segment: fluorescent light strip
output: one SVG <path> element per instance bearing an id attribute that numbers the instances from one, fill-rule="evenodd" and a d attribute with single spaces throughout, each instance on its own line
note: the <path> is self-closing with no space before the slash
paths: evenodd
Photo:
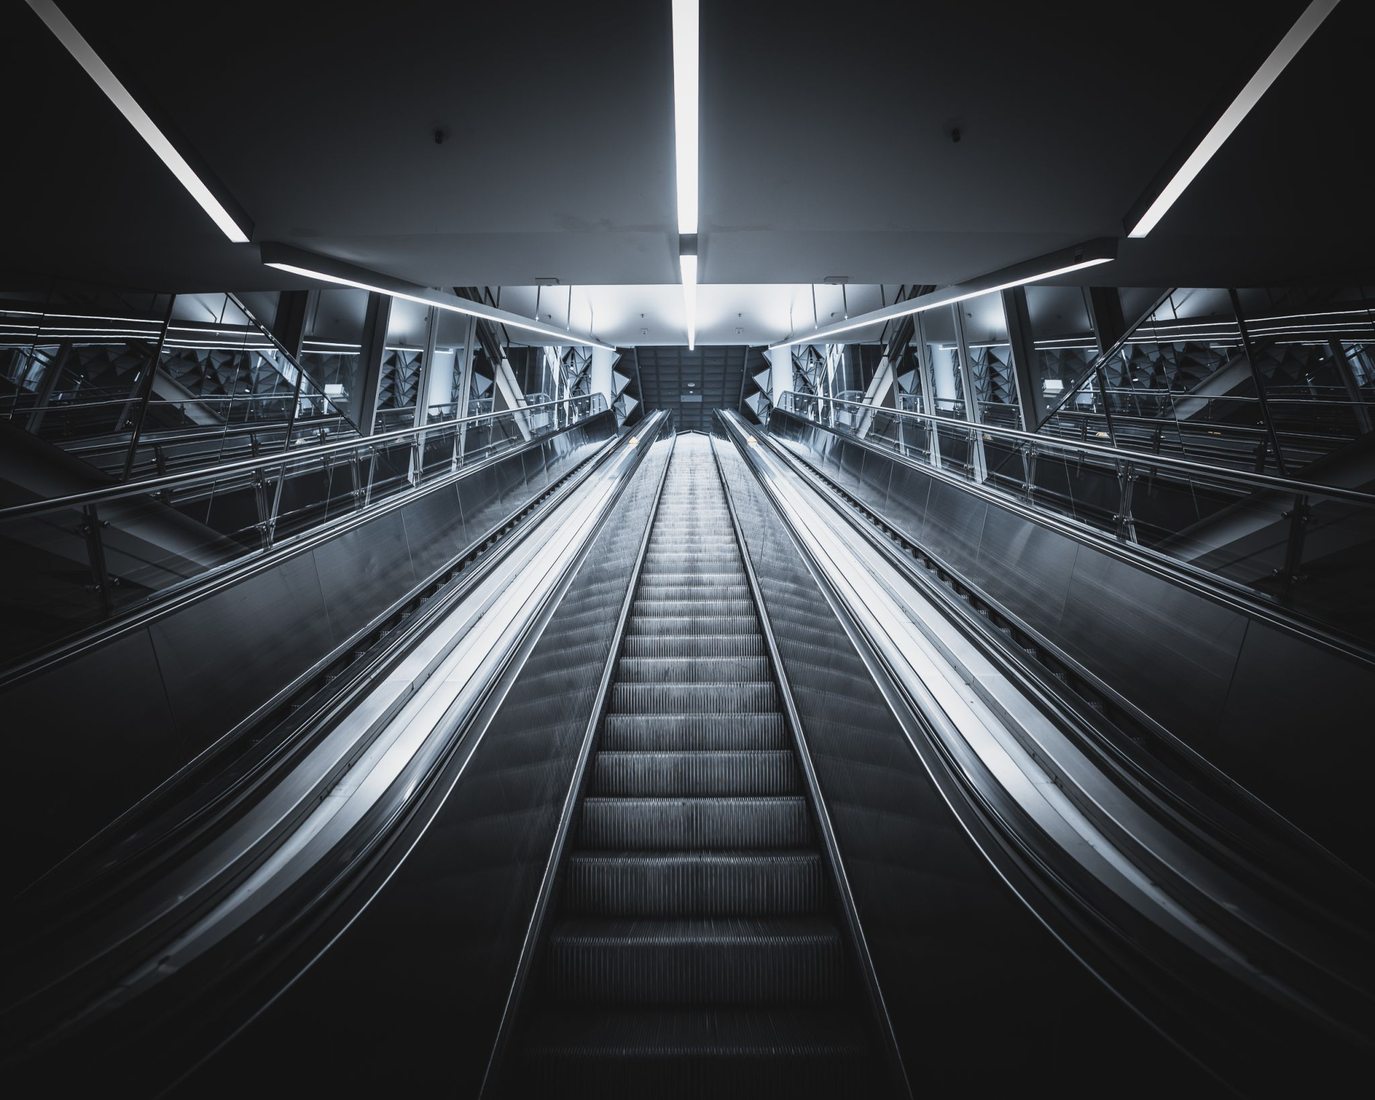
<path id="1" fill-rule="evenodd" d="M 1148 235 L 1240 124 L 1311 36 L 1336 7 L 1340 0 L 1312 0 L 1301 16 L 1241 91 L 1129 232 L 1130 238 L 1142 238 Z"/>
<path id="2" fill-rule="evenodd" d="M 491 311 L 471 308 L 435 295 L 428 296 L 399 289 L 385 287 L 359 279 L 342 276 L 282 261 L 267 260 L 265 265 L 285 272 L 377 293 L 517 328 L 555 339 L 558 344 L 584 345 L 613 351 L 611 347 L 589 337 L 583 337 L 569 331 L 559 330 L 520 318 L 504 311 Z"/>
<path id="3" fill-rule="evenodd" d="M 699 0 L 673 0 L 672 9 L 674 71 L 675 151 L 678 217 L 678 233 L 691 235 L 698 232 L 699 208 Z"/>
<path id="4" fill-rule="evenodd" d="M 27 0 L 29 5 L 115 106 L 229 240 L 235 243 L 248 243 L 249 237 L 119 80 L 52 0 Z"/>
<path id="5" fill-rule="evenodd" d="M 697 291 L 697 274 L 698 258 L 694 255 L 682 255 L 680 259 L 680 265 L 684 297 L 686 330 L 689 351 L 695 350 L 696 333 Z"/>
<path id="6" fill-rule="evenodd" d="M 797 345 L 823 341 L 832 336 L 862 328 L 872 327 L 894 318 L 908 316 L 1030 283 L 1054 277 L 1112 261 L 1116 257 L 1111 255 L 1091 259 L 1059 267 L 978 289 L 961 291 L 956 287 L 948 288 L 952 293 L 937 292 L 917 300 L 908 308 L 889 308 L 865 315 L 846 323 L 824 327 L 813 333 L 789 339 L 771 346 L 768 350 L 777 350 Z"/>

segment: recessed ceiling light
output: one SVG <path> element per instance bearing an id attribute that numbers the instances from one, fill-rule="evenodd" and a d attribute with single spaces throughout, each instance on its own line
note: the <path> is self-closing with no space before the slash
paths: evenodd
<path id="1" fill-rule="evenodd" d="M 1313 0 L 1300 17 L 1161 191 L 1136 221 L 1128 233 L 1129 238 L 1143 238 L 1148 235 L 1245 118 L 1298 52 L 1338 4 L 1339 0 Z"/>
<path id="2" fill-rule="evenodd" d="M 174 175 L 185 189 L 232 243 L 248 243 L 252 226 L 242 214 L 232 214 L 195 171 L 65 15 L 52 0 L 26 0 L 31 8 Z"/>

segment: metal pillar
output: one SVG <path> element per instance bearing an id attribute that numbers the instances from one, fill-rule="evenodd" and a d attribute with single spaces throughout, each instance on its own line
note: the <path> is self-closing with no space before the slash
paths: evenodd
<path id="1" fill-rule="evenodd" d="M 375 435 L 382 365 L 385 354 L 385 341 L 390 319 L 392 297 L 370 291 L 362 336 L 358 383 L 350 401 L 351 411 L 355 412 L 358 431 L 363 435 Z"/>

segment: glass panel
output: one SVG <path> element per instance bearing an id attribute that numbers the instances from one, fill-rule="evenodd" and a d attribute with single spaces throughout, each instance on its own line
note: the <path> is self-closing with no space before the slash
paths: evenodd
<path id="1" fill-rule="evenodd" d="M 1044 419 L 1049 410 L 1064 401 L 1066 393 L 1078 387 L 1098 354 L 1098 342 L 1090 318 L 1085 289 L 1077 287 L 1029 286 L 1025 290 L 1035 357 L 1030 367 L 1031 389 L 1038 401 L 1038 419 Z M 1064 422 L 1053 427 L 1053 431 L 1074 430 L 1084 411 L 1082 395 L 1077 393 L 1075 399 L 1067 404 Z"/>
<path id="2" fill-rule="evenodd" d="M 978 415 L 970 418 L 981 422 L 1015 429 L 1021 426 L 1018 410 L 1018 403 L 1012 352 L 1001 295 L 993 292 L 957 305 L 962 310 L 969 365 Z"/>
<path id="3" fill-rule="evenodd" d="M 1375 321 L 1370 300 L 1359 287 L 1327 289 L 1245 289 L 1237 291 L 1256 369 L 1265 388 L 1266 405 L 1290 474 L 1297 475 L 1371 430 L 1375 416 L 1375 383 L 1370 374 L 1371 357 L 1375 344 Z M 1313 472 L 1316 481 L 1339 475 L 1325 462 Z"/>
<path id="4" fill-rule="evenodd" d="M 950 307 L 940 307 L 918 315 L 920 339 L 923 344 L 932 384 L 932 410 L 935 414 L 961 419 L 966 419 L 959 348 L 956 340 L 953 313 Z"/>

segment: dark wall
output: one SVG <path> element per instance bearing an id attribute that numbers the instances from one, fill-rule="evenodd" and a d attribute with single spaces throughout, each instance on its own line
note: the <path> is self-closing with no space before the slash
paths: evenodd
<path id="1" fill-rule="evenodd" d="M 663 409 L 671 413 L 676 427 L 680 430 L 710 431 L 715 409 L 742 410 L 742 392 L 747 362 L 753 362 L 759 353 L 744 346 L 701 347 L 691 352 L 685 347 L 656 347 L 635 348 L 633 355 L 637 363 L 645 411 Z"/>

